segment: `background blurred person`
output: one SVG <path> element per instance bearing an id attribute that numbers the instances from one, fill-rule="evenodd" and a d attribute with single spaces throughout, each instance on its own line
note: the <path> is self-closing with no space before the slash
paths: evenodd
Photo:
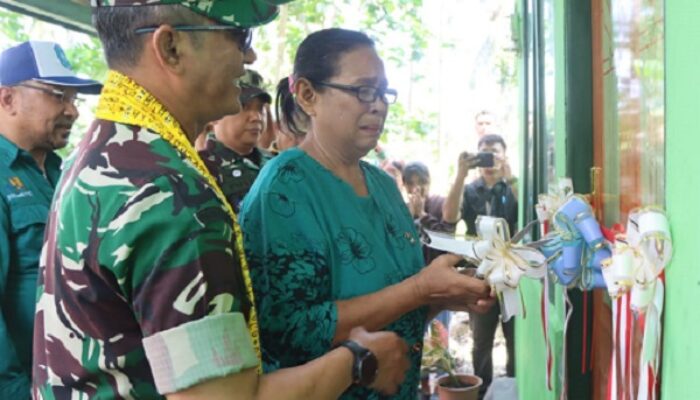
<path id="1" fill-rule="evenodd" d="M 507 221 L 511 235 L 516 232 L 518 220 L 518 206 L 517 199 L 503 175 L 503 163 L 505 159 L 506 143 L 500 135 L 486 134 L 479 142 L 479 152 L 494 153 L 494 166 L 479 168 L 479 179 L 465 186 L 464 181 L 467 169 L 475 167 L 478 160 L 472 155 L 466 154 L 460 157 L 457 177 L 444 204 L 443 213 L 445 220 L 449 222 L 457 222 L 460 218 L 465 221 L 470 235 L 476 235 L 476 220 L 479 215 L 493 216 L 503 218 Z M 470 313 L 470 325 L 474 341 L 472 353 L 475 374 L 483 378 L 483 384 L 480 390 L 482 397 L 488 388 L 493 376 L 492 350 L 496 329 L 500 322 L 505 337 L 508 356 L 506 372 L 509 377 L 514 376 L 515 353 L 514 348 L 514 318 L 504 323 L 500 320 L 500 308 L 498 304 L 486 313 Z"/>
<path id="2" fill-rule="evenodd" d="M 199 154 L 206 164 L 211 173 L 216 177 L 226 197 L 237 213 L 242 201 L 258 175 L 261 169 L 274 155 L 268 151 L 258 147 L 259 139 L 268 127 L 268 112 L 272 97 L 261 87 L 262 77 L 256 72 L 248 69 L 243 77 L 239 79 L 238 83 L 241 89 L 239 99 L 242 108 L 237 114 L 227 115 L 211 124 L 213 131 L 205 136 L 203 147 Z"/>

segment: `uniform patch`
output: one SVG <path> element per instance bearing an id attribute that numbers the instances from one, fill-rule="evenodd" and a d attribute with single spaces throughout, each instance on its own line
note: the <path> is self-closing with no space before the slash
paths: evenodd
<path id="1" fill-rule="evenodd" d="M 25 189 L 25 185 L 24 184 L 19 177 L 15 176 L 10 178 L 9 177 L 9 182 L 17 191 Z"/>

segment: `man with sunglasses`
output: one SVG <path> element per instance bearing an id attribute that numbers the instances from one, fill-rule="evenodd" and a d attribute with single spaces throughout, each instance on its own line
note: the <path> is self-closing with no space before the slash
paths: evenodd
<path id="1" fill-rule="evenodd" d="M 36 284 L 39 267 L 39 259 L 49 207 L 60 172 L 61 159 L 54 151 L 66 146 L 72 126 L 78 115 L 76 104 L 78 93 L 97 94 L 102 86 L 97 82 L 76 77 L 61 47 L 57 43 L 30 41 L 9 48 L 0 53 L 0 399 L 29 399 L 31 382 L 33 320 L 36 300 Z"/>
<path id="2" fill-rule="evenodd" d="M 59 183 L 49 218 L 39 282 L 40 289 L 35 322 L 33 393 L 36 399 L 72 398 L 265 399 L 336 399 L 354 380 L 391 393 L 407 368 L 406 345 L 396 336 L 387 332 L 369 333 L 361 329 L 354 330 L 348 343 L 307 364 L 267 375 L 259 375 L 260 358 L 256 311 L 237 219 L 221 189 L 192 146 L 195 136 L 210 122 L 240 110 L 238 80 L 255 57 L 249 43 L 249 29 L 273 19 L 279 11 L 271 0 L 93 0 L 93 19 L 110 68 L 95 114 L 96 118 Z"/>

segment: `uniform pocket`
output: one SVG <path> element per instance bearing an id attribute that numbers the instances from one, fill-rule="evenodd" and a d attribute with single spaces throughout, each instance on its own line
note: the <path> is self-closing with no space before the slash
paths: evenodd
<path id="1" fill-rule="evenodd" d="M 48 218 L 48 207 L 41 205 L 24 205 L 20 206 L 12 207 L 10 214 L 11 224 L 13 232 L 19 232 L 33 225 L 45 225 Z"/>

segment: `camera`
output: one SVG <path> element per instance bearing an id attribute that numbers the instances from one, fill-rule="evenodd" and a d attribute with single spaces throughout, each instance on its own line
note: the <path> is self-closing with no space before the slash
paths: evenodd
<path id="1" fill-rule="evenodd" d="M 479 152 L 474 158 L 478 161 L 475 166 L 478 167 L 483 167 L 487 168 L 495 166 L 494 153 L 488 152 Z"/>

